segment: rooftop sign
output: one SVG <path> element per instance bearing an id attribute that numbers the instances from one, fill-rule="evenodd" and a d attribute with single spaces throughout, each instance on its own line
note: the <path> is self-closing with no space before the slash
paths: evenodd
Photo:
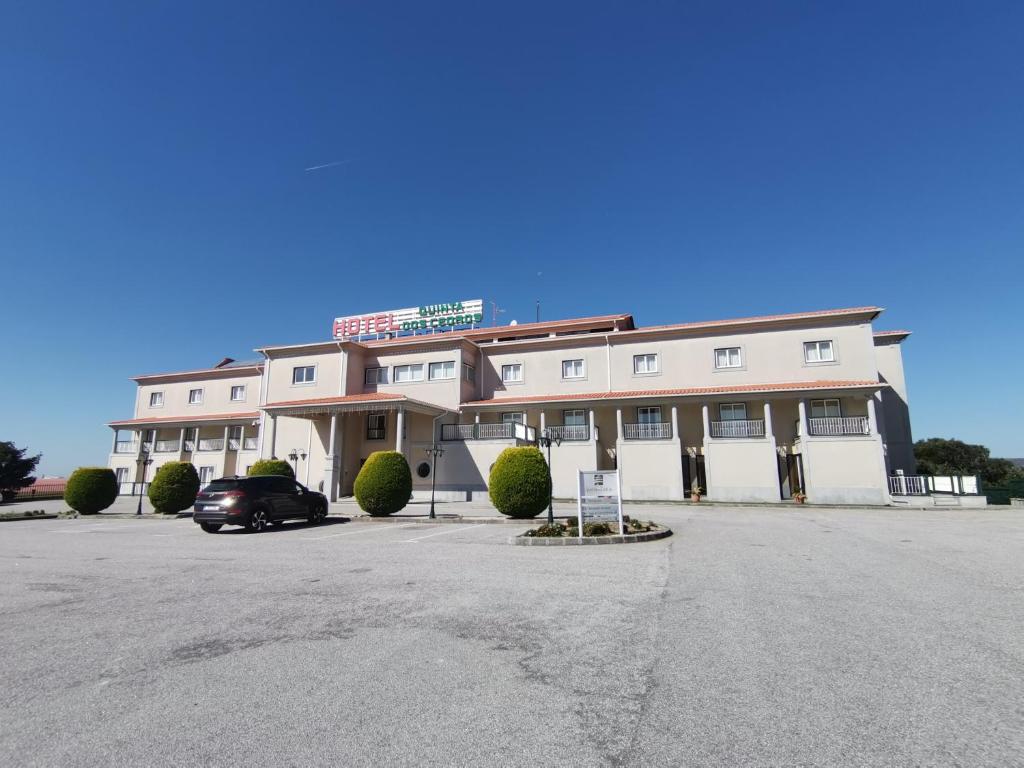
<path id="1" fill-rule="evenodd" d="M 340 339 L 377 334 L 397 334 L 401 332 L 412 333 L 425 330 L 450 330 L 456 328 L 477 326 L 482 323 L 482 299 L 426 305 L 355 316 L 334 318 L 332 337 Z"/>

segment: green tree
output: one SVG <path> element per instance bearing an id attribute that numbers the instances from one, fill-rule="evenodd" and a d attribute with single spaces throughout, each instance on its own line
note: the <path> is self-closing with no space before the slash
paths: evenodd
<path id="1" fill-rule="evenodd" d="M 989 449 L 983 445 L 969 444 L 956 439 L 931 438 L 917 441 L 913 447 L 919 473 L 927 475 L 979 475 L 984 483 L 995 485 L 1002 485 L 1011 480 L 1024 478 L 1024 471 L 1008 460 L 999 458 L 991 458 Z"/>
<path id="2" fill-rule="evenodd" d="M 118 487 L 114 470 L 104 467 L 80 467 L 72 473 L 66 484 L 64 500 L 72 509 L 82 514 L 95 514 L 109 507 L 117 499 Z"/>
<path id="3" fill-rule="evenodd" d="M 361 509 L 373 516 L 383 516 L 393 514 L 406 506 L 412 494 L 412 480 L 410 468 L 404 454 L 394 451 L 380 451 L 371 453 L 361 468 L 354 482 L 354 494 Z"/>
<path id="4" fill-rule="evenodd" d="M 26 456 L 27 449 L 17 448 L 13 442 L 7 441 L 0 441 L 0 497 L 4 501 L 8 501 L 16 495 L 17 491 L 34 483 L 36 479 L 33 475 L 42 455 Z"/>
<path id="5" fill-rule="evenodd" d="M 188 462 L 176 462 L 172 461 L 164 464 L 159 467 L 149 487 L 148 496 L 156 512 L 168 514 L 180 512 L 193 506 L 200 487 L 200 480 L 194 466 Z"/>
<path id="6" fill-rule="evenodd" d="M 540 450 L 533 446 L 507 447 L 498 457 L 490 472 L 488 486 L 490 499 L 498 511 L 513 518 L 533 518 L 547 507 L 551 494 L 551 480 L 547 464 Z"/>

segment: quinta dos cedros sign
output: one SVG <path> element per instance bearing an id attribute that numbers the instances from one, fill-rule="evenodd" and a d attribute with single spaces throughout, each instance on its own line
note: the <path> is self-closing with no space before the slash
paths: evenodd
<path id="1" fill-rule="evenodd" d="M 433 330 L 446 330 L 479 325 L 483 322 L 482 299 L 433 304 L 361 315 L 335 318 L 333 325 L 333 337 L 341 339 L 365 335 L 406 333 Z"/>

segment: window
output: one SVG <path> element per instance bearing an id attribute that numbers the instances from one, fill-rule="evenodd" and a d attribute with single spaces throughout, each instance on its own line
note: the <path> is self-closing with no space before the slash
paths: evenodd
<path id="1" fill-rule="evenodd" d="M 214 466 L 201 466 L 199 469 L 199 476 L 201 489 L 212 482 L 214 473 Z"/>
<path id="2" fill-rule="evenodd" d="M 742 365 L 741 351 L 739 347 L 731 347 L 727 348 L 720 348 L 715 350 L 715 367 L 718 369 L 735 368 L 740 368 Z"/>
<path id="3" fill-rule="evenodd" d="M 423 364 L 408 364 L 395 366 L 393 371 L 394 383 L 414 382 L 423 380 Z"/>
<path id="4" fill-rule="evenodd" d="M 563 410 L 563 420 L 565 426 L 583 426 L 587 425 L 587 420 L 586 411 L 582 409 Z"/>
<path id="5" fill-rule="evenodd" d="M 155 408 L 162 407 L 164 403 L 163 398 L 163 392 L 150 392 L 149 403 L 150 407 Z"/>
<path id="6" fill-rule="evenodd" d="M 804 342 L 804 350 L 805 362 L 809 363 L 830 362 L 835 361 L 833 345 L 831 340 L 822 341 Z"/>
<path id="7" fill-rule="evenodd" d="M 475 367 L 468 364 L 462 364 L 462 379 L 470 383 L 475 383 L 476 379 Z"/>
<path id="8" fill-rule="evenodd" d="M 585 377 L 585 367 L 583 359 L 562 360 L 562 379 L 576 379 Z"/>
<path id="9" fill-rule="evenodd" d="M 246 398 L 246 385 L 232 385 L 230 392 L 230 399 L 233 401 L 244 401 Z"/>
<path id="10" fill-rule="evenodd" d="M 727 421 L 746 420 L 746 407 L 745 403 L 724 403 L 720 405 L 720 420 Z"/>
<path id="11" fill-rule="evenodd" d="M 241 440 L 243 427 L 241 426 L 229 426 L 229 438 L 235 440 Z"/>
<path id="12" fill-rule="evenodd" d="M 654 424 L 662 422 L 661 411 L 661 406 L 646 406 L 637 408 L 637 414 L 638 422 L 642 424 Z"/>
<path id="13" fill-rule="evenodd" d="M 503 424 L 514 423 L 525 424 L 525 413 L 519 412 L 503 412 L 501 415 L 501 420 Z"/>
<path id="14" fill-rule="evenodd" d="M 840 401 L 836 399 L 811 400 L 811 418 L 841 417 L 841 412 Z"/>
<path id="15" fill-rule="evenodd" d="M 429 364 L 429 369 L 428 374 L 430 380 L 446 380 L 455 378 L 455 361 L 445 361 L 443 362 L 433 362 Z"/>
<path id="16" fill-rule="evenodd" d="M 364 373 L 364 385 L 388 384 L 388 367 L 367 367 Z"/>
<path id="17" fill-rule="evenodd" d="M 130 471 L 128 467 L 117 467 L 116 470 L 116 480 L 119 485 L 130 482 L 130 477 L 129 473 Z"/>
<path id="18" fill-rule="evenodd" d="M 644 354 L 640 355 L 634 355 L 633 360 L 635 374 L 649 374 L 658 373 L 658 356 L 655 354 Z"/>
<path id="19" fill-rule="evenodd" d="M 502 383 L 521 383 L 523 380 L 523 367 L 522 363 L 514 363 L 512 364 L 504 364 L 501 368 Z"/>
<path id="20" fill-rule="evenodd" d="M 202 404 L 203 400 L 203 389 L 190 389 L 189 394 L 188 400 L 189 404 Z"/>
<path id="21" fill-rule="evenodd" d="M 315 382 L 315 366 L 298 366 L 293 368 L 293 376 L 292 378 L 293 384 L 307 384 Z"/>
<path id="22" fill-rule="evenodd" d="M 386 413 L 369 413 L 367 417 L 367 440 L 384 440 L 386 437 Z"/>

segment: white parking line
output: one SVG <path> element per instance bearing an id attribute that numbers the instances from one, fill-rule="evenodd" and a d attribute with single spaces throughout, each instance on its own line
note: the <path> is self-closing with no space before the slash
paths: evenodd
<path id="1" fill-rule="evenodd" d="M 339 537 L 355 535 L 378 530 L 394 530 L 395 527 L 387 525 L 371 525 L 362 530 L 352 531 L 316 537 L 303 537 L 302 540 L 311 541 L 329 539 Z M 416 523 L 397 526 L 397 528 L 407 528 L 416 526 Z"/>
<path id="2" fill-rule="evenodd" d="M 444 530 L 408 540 L 404 540 L 400 543 L 414 543 L 430 537 L 453 533 L 462 530 L 466 530 L 483 526 L 484 524 L 475 524 L 473 525 L 463 526 L 450 530 Z"/>

